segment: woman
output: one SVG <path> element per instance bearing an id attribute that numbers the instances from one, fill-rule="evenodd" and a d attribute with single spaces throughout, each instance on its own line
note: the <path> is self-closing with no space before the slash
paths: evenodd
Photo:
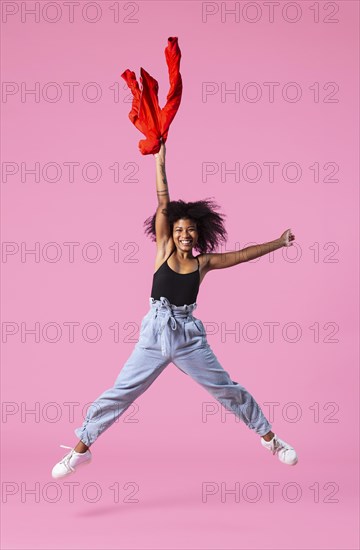
<path id="1" fill-rule="evenodd" d="M 238 416 L 246 425 L 260 436 L 262 445 L 278 457 L 281 462 L 294 466 L 298 460 L 295 450 L 271 431 L 271 426 L 253 396 L 242 386 L 235 382 L 221 366 L 208 343 L 203 323 L 193 315 L 200 284 L 209 271 L 233 266 L 258 257 L 284 246 L 290 246 L 295 237 L 289 229 L 274 241 L 223 254 L 211 253 L 227 235 L 223 222 L 223 216 L 214 211 L 215 204 L 208 200 L 186 203 L 182 201 L 170 201 L 165 170 L 165 145 L 162 141 L 159 153 L 155 154 L 158 203 L 156 213 L 145 221 L 146 233 L 156 240 L 157 250 L 149 311 L 142 320 L 139 339 L 131 355 L 120 372 L 113 387 L 103 392 L 90 408 L 82 426 L 74 430 L 79 440 L 74 448 L 60 445 L 71 450 L 52 470 L 52 477 L 59 478 L 72 474 L 79 465 L 88 464 L 92 457 L 90 447 L 101 433 L 111 426 L 115 421 L 155 380 L 166 367 L 171 362 L 201 385 L 226 408 Z M 195 248 L 201 252 L 194 258 L 193 253 Z"/>

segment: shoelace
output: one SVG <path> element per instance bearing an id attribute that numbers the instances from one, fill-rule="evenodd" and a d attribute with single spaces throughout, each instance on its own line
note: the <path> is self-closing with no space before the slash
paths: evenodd
<path id="1" fill-rule="evenodd" d="M 276 439 L 276 436 L 271 441 L 272 446 L 271 447 L 272 454 L 274 455 L 282 450 L 283 450 L 284 453 L 292 449 L 288 446 L 279 441 L 277 437 Z"/>
<path id="2" fill-rule="evenodd" d="M 74 449 L 71 447 L 63 445 L 60 445 L 60 447 L 64 448 L 71 449 L 71 453 L 70 451 L 60 462 L 60 464 L 63 464 L 66 468 L 69 472 L 69 470 L 74 471 L 74 468 L 71 467 L 69 462 L 73 454 Z"/>

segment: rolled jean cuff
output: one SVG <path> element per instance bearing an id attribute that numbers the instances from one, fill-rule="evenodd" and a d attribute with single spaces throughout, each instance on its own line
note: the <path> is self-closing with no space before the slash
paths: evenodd
<path id="1" fill-rule="evenodd" d="M 258 435 L 261 436 L 265 435 L 270 431 L 272 430 L 272 425 L 269 423 L 268 423 L 263 426 L 259 427 L 255 430 Z M 247 426 L 251 429 L 255 429 L 250 426 Z"/>
<path id="2" fill-rule="evenodd" d="M 92 445 L 93 441 L 91 441 L 88 433 L 86 429 L 86 427 L 75 428 L 75 434 L 85 445 L 89 447 Z"/>

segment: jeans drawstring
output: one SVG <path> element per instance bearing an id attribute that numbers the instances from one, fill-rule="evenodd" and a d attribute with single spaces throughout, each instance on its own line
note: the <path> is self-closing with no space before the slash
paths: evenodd
<path id="1" fill-rule="evenodd" d="M 166 337 L 166 333 L 165 329 L 170 319 L 170 326 L 172 330 L 177 330 L 177 322 L 175 317 L 174 317 L 170 302 L 164 297 L 160 297 L 161 307 L 167 311 L 163 317 L 158 333 L 160 334 L 160 338 L 162 355 L 166 356 L 170 350 L 167 347 Z M 156 312 L 159 310 L 156 308 Z"/>

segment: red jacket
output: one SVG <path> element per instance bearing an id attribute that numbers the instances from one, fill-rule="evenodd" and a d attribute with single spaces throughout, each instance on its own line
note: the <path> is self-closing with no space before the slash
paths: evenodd
<path id="1" fill-rule="evenodd" d="M 129 116 L 131 121 L 147 138 L 139 141 L 139 150 L 143 155 L 156 153 L 161 149 L 160 137 L 166 142 L 170 125 L 175 116 L 180 105 L 182 93 L 182 79 L 179 70 L 181 55 L 177 37 L 169 37 L 167 46 L 165 49 L 165 55 L 169 73 L 170 89 L 167 96 L 167 101 L 164 107 L 160 109 L 158 101 L 158 82 L 148 73 L 141 67 L 140 69 L 142 88 L 141 92 L 134 72 L 127 69 L 120 75 L 125 80 L 133 95 L 132 107 Z"/>

